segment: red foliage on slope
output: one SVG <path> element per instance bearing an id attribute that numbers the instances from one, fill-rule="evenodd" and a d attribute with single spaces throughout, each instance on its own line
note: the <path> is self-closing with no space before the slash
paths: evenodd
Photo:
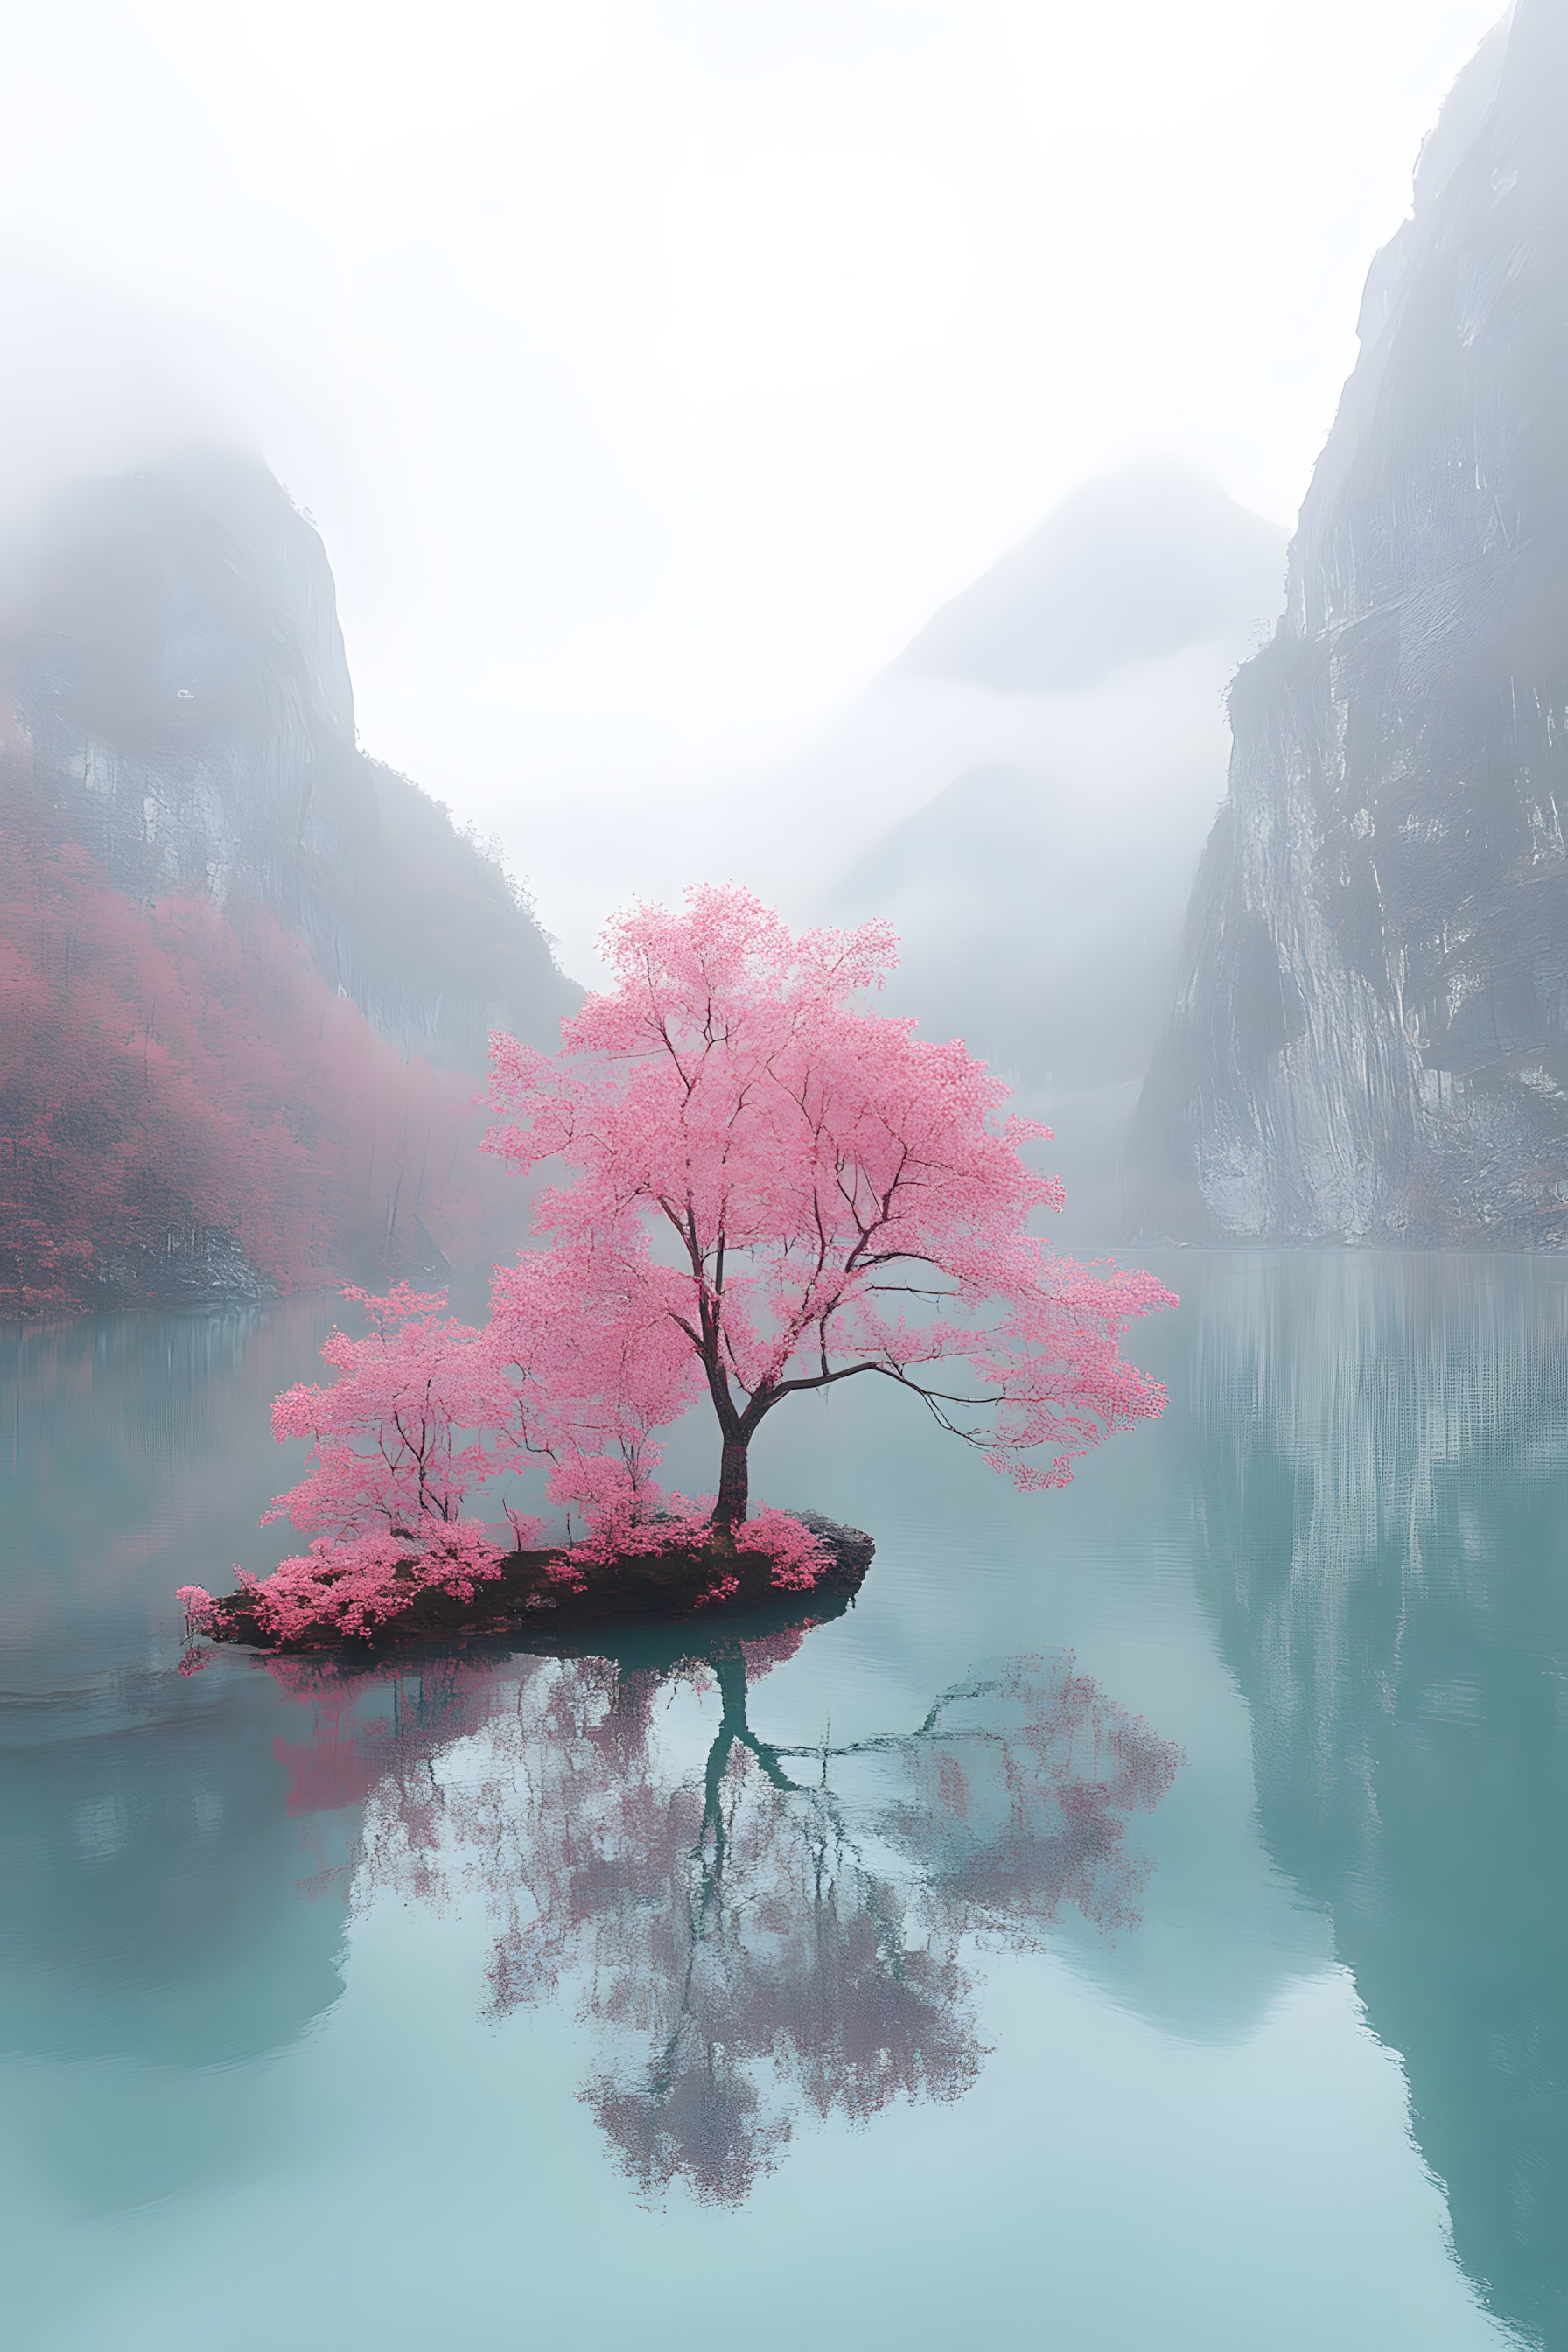
<path id="1" fill-rule="evenodd" d="M 22 776 L 0 777 L 0 1312 L 61 1309 L 106 1295 L 156 1297 L 158 1260 L 226 1233 L 262 1279 L 283 1290 L 359 1272 L 399 1272 L 429 1258 L 427 1238 L 450 1257 L 488 1253 L 504 1197 L 495 1171 L 478 1154 L 472 1078 L 402 1059 L 318 973 L 304 950 L 263 908 L 224 908 L 209 897 L 139 904 L 122 893 Z"/>

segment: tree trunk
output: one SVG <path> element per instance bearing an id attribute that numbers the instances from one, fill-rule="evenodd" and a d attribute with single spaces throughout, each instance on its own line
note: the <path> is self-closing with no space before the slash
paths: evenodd
<path id="1" fill-rule="evenodd" d="M 726 1436 L 723 1440 L 719 1491 L 712 1517 L 715 1529 L 727 1536 L 749 1515 L 749 1477 L 748 1438 Z"/>

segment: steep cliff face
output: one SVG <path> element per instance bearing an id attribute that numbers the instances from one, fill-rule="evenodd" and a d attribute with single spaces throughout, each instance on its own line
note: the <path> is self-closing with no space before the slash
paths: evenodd
<path id="1" fill-rule="evenodd" d="M 1417 168 L 1414 215 L 1373 263 L 1363 308 L 1360 354 L 1292 542 L 1285 619 L 1233 688 L 1230 792 L 1199 868 L 1176 1009 L 1140 1102 L 1129 1150 L 1132 1213 L 1144 1230 L 1195 1237 L 1568 1244 L 1568 0 L 1518 0 L 1457 85 Z"/>
<path id="2" fill-rule="evenodd" d="M 503 1026 L 547 1045 L 576 996 L 499 866 L 424 792 L 357 750 L 352 692 L 326 554 L 315 531 L 263 467 L 224 453 L 199 453 L 164 469 L 79 486 L 57 499 L 4 554 L 4 680 L 37 789 L 130 896 L 147 902 L 182 890 L 262 903 L 389 1041 L 439 1066 L 482 1068 L 489 1027 Z"/>

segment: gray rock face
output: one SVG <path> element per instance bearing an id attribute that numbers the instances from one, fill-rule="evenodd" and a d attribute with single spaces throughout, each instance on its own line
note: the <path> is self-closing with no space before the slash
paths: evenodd
<path id="1" fill-rule="evenodd" d="M 1416 172 L 1415 215 L 1374 262 L 1363 307 L 1360 354 L 1291 545 L 1287 612 L 1270 645 L 1243 669 L 1234 688 L 1231 784 L 1195 885 L 1176 1010 L 1144 1088 L 1129 1144 L 1130 1207 L 1142 1231 L 1176 1236 L 1568 1245 L 1568 0 L 1519 0 L 1458 83 Z"/>
<path id="2" fill-rule="evenodd" d="M 86 1302 L 100 1309 L 153 1302 L 167 1306 L 195 1308 L 257 1302 L 273 1295 L 272 1286 L 248 1264 L 236 1238 L 224 1228 L 199 1224 L 173 1206 L 161 1216 L 153 1214 L 95 1254 L 94 1278 Z"/>
<path id="3" fill-rule="evenodd" d="M 67 813 L 70 830 L 137 898 L 189 889 L 265 905 L 389 1040 L 439 1065 L 482 1069 L 492 1025 L 550 1046 L 577 996 L 500 867 L 418 787 L 360 752 L 331 571 L 318 534 L 263 467 L 224 453 L 198 453 L 158 471 L 79 485 L 37 519 L 26 539 L 0 551 L 1 699 L 13 703 L 37 789 Z"/>

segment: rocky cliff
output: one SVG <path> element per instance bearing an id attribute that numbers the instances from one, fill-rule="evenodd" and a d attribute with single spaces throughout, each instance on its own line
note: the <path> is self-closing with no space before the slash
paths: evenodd
<path id="1" fill-rule="evenodd" d="M 0 554 L 0 698 L 9 699 L 36 788 L 131 897 L 150 901 L 181 890 L 258 901 L 307 944 L 323 977 L 354 1001 L 383 1036 L 439 1066 L 482 1069 L 492 1025 L 549 1045 L 577 995 L 499 866 L 425 792 L 357 749 L 353 697 L 327 557 L 317 533 L 264 467 L 226 453 L 198 452 L 159 470 L 78 485 L 59 495 Z"/>
<path id="2" fill-rule="evenodd" d="M 576 996 L 505 873 L 427 794 L 360 752 L 330 570 L 316 531 L 259 465 L 204 454 L 156 471 L 75 487 L 0 546 L 0 1313 L 136 1301 L 209 1301 L 334 1280 L 435 1275 L 512 1236 L 519 1206 L 478 1152 L 472 1097 L 493 1026 L 550 1046 Z"/>
<path id="3" fill-rule="evenodd" d="M 1229 793 L 1199 868 L 1175 1011 L 1142 1097 L 1129 1145 L 1130 1207 L 1143 1231 L 1184 1237 L 1568 1244 L 1568 0 L 1519 0 L 1457 84 L 1417 167 L 1413 215 L 1373 265 L 1363 307 L 1360 357 L 1313 480 L 1289 557 L 1287 610 L 1272 641 L 1236 680 Z"/>

